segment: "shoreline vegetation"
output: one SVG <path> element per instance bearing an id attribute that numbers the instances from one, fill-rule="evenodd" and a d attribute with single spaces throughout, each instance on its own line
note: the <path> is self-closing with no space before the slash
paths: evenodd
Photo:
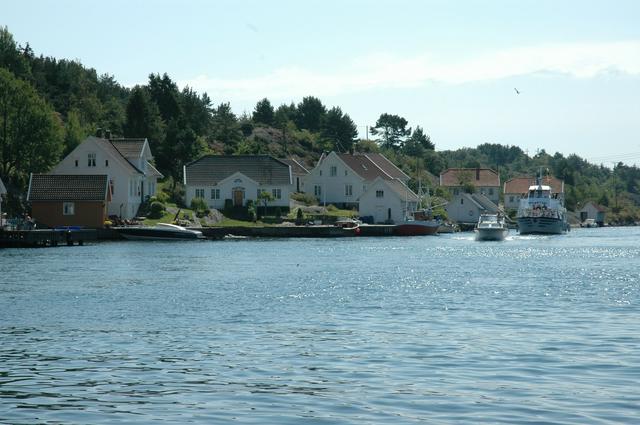
<path id="1" fill-rule="evenodd" d="M 8 189 L 1 210 L 14 217 L 23 216 L 30 208 L 25 198 L 30 173 L 46 173 L 87 136 L 107 130 L 115 136 L 147 138 L 155 157 L 155 166 L 165 176 L 162 193 L 154 200 L 162 213 L 148 219 L 147 224 L 170 219 L 174 207 L 202 224 L 205 217 L 189 205 L 183 205 L 182 165 L 207 154 L 267 154 L 279 158 L 294 158 L 311 169 L 323 152 L 381 152 L 412 179 L 409 184 L 415 192 L 419 181 L 429 186 L 432 196 L 447 198 L 447 193 L 437 185 L 437 175 L 447 168 L 490 168 L 497 171 L 502 182 L 514 177 L 534 175 L 541 168 L 565 182 L 565 199 L 567 210 L 576 211 L 590 201 L 606 208 L 607 221 L 614 224 L 629 224 L 640 222 L 640 168 L 620 162 L 613 164 L 592 164 L 575 154 L 548 153 L 542 149 L 531 155 L 513 144 L 485 143 L 481 140 L 469 141 L 475 148 L 466 147 L 455 150 L 437 150 L 437 141 L 432 141 L 427 129 L 396 114 L 382 111 L 375 123 L 368 123 L 372 139 L 359 138 L 356 123 L 338 106 L 325 105 L 319 98 L 309 95 L 295 103 L 274 105 L 266 98 L 258 101 L 253 111 L 237 115 L 225 99 L 213 99 L 188 87 L 179 88 L 169 75 L 150 73 L 147 84 L 126 88 L 108 74 L 102 74 L 76 60 L 60 59 L 35 53 L 29 43 L 18 44 L 7 27 L 0 27 L 0 127 L 7 130 L 0 133 L 0 177 Z M 246 226 L 255 225 L 253 220 L 242 220 Z M 267 225 L 273 224 L 266 220 L 260 220 Z M 221 223 L 237 224 L 234 220 Z M 212 225 L 205 218 L 204 225 Z"/>

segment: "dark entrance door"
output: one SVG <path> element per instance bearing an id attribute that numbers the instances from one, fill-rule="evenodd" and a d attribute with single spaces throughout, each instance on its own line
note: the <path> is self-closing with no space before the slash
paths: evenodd
<path id="1" fill-rule="evenodd" d="M 244 195 L 244 191 L 240 189 L 234 189 L 233 192 L 233 200 L 234 206 L 239 207 L 241 207 L 243 204 Z"/>

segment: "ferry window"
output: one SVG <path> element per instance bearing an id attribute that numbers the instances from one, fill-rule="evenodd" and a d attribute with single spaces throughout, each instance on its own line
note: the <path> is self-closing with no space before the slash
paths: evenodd
<path id="1" fill-rule="evenodd" d="M 337 176 L 337 167 L 335 166 L 331 166 L 330 169 L 330 176 Z"/>
<path id="2" fill-rule="evenodd" d="M 74 203 L 72 202 L 63 202 L 63 215 L 74 215 Z"/>
<path id="3" fill-rule="evenodd" d="M 376 197 L 379 198 L 383 198 L 384 196 L 384 191 L 382 190 L 376 190 Z"/>

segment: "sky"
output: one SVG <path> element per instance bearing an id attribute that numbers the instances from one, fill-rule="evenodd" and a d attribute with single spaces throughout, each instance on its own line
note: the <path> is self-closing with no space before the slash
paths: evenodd
<path id="1" fill-rule="evenodd" d="M 482 143 L 516 144 L 531 155 L 542 149 L 549 153 L 576 154 L 595 163 L 640 163 L 640 0 L 591 0 L 427 0 L 219 1 L 113 0 L 105 3 L 80 0 L 37 1 L 29 0 L 0 0 L 0 25 L 6 26 L 20 45 L 28 42 L 36 54 L 77 60 L 101 74 L 107 73 L 127 87 L 146 83 L 149 73 L 166 73 L 182 87 L 187 86 L 208 94 L 216 105 L 228 101 L 236 114 L 251 113 L 257 101 L 267 97 L 274 106 L 300 102 L 304 96 L 318 96 L 327 107 L 338 106 L 354 120 L 362 137 L 383 112 L 403 116 L 411 127 L 421 126 L 440 150 L 474 147 Z"/>

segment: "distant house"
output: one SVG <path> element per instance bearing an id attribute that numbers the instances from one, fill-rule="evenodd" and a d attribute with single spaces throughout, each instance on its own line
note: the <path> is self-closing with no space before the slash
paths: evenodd
<path id="1" fill-rule="evenodd" d="M 323 154 L 317 164 L 307 177 L 305 185 L 305 192 L 314 195 L 321 204 L 331 204 L 345 208 L 357 208 L 360 197 L 367 191 L 369 186 L 378 178 L 385 180 L 398 180 L 404 184 L 409 180 L 408 176 L 381 154 L 361 153 L 351 154 L 331 152 L 327 154 Z"/>
<path id="2" fill-rule="evenodd" d="M 378 176 L 375 180 L 367 185 L 367 189 L 359 198 L 359 215 L 362 217 L 372 217 L 373 223 L 398 223 L 404 220 L 408 211 L 415 211 L 419 200 L 417 195 L 405 184 L 401 181 L 397 179 L 385 179 Z"/>
<path id="3" fill-rule="evenodd" d="M 230 200 L 234 206 L 245 206 L 248 200 L 257 201 L 261 192 L 266 191 L 272 195 L 273 201 L 269 201 L 269 206 L 274 207 L 289 208 L 289 196 L 293 191 L 291 167 L 287 163 L 267 155 L 207 155 L 184 166 L 185 201 L 188 206 L 195 197 L 204 199 L 210 208 L 223 209 L 225 205 L 225 200 Z"/>
<path id="4" fill-rule="evenodd" d="M 490 199 L 484 195 L 476 193 L 471 194 L 459 191 L 452 198 L 447 204 L 446 208 L 448 219 L 455 222 L 470 224 L 477 223 L 479 216 L 483 213 L 496 213 L 499 209 L 497 205 Z"/>
<path id="5" fill-rule="evenodd" d="M 504 206 L 505 210 L 518 210 L 520 198 L 526 198 L 530 186 L 535 184 L 535 177 L 518 177 L 505 181 L 503 190 L 504 196 Z M 552 196 L 558 198 L 564 203 L 564 181 L 553 177 L 545 177 L 542 181 L 542 185 L 549 185 L 551 188 L 551 192 Z"/>
<path id="6" fill-rule="evenodd" d="M 486 196 L 494 204 L 498 205 L 500 196 L 500 178 L 497 172 L 491 169 L 483 168 L 450 168 L 440 174 L 440 186 L 449 190 L 451 194 L 455 196 L 466 191 L 468 185 L 474 187 L 474 193 Z"/>
<path id="7" fill-rule="evenodd" d="M 596 203 L 592 202 L 588 202 L 579 210 L 580 220 L 581 222 L 585 222 L 588 219 L 592 219 L 596 222 L 598 226 L 604 226 L 606 213 L 606 208 Z"/>
<path id="8" fill-rule="evenodd" d="M 82 174 L 109 175 L 113 198 L 108 207 L 108 214 L 127 219 L 135 217 L 141 203 L 151 196 L 156 194 L 157 179 L 164 177 L 152 164 L 153 157 L 147 139 L 142 138 L 134 139 L 106 139 L 90 136 L 79 145 L 70 153 L 52 170 L 50 174 Z"/>
<path id="9" fill-rule="evenodd" d="M 291 167 L 294 189 L 295 192 L 304 192 L 304 186 L 306 177 L 310 174 L 309 170 L 300 162 L 294 158 L 290 158 L 286 159 L 281 159 L 279 160 L 287 164 Z"/>
<path id="10" fill-rule="evenodd" d="M 107 217 L 107 206 L 111 199 L 111 192 L 109 182 L 109 176 L 96 174 L 88 175 L 73 175 L 31 174 L 27 199 L 32 205 L 32 217 L 36 222 L 52 228 L 62 226 L 79 226 L 91 228 L 102 228 Z"/>

